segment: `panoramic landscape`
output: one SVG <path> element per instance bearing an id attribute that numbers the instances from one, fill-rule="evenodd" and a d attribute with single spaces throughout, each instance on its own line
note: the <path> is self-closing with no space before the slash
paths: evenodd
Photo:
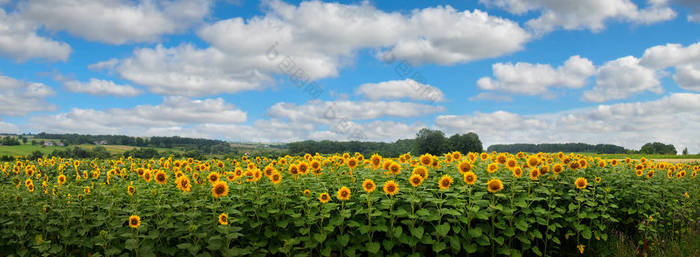
<path id="1" fill-rule="evenodd" d="M 580 1 L 503 0 L 456 1 L 108 0 L 0 0 L 0 256 L 125 256 L 601 256 L 700 256 L 700 57 L 700 2 L 690 0 L 602 0 Z"/>

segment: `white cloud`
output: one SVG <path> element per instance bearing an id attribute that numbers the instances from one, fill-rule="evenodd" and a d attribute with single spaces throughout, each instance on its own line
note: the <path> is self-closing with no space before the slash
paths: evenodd
<path id="1" fill-rule="evenodd" d="M 166 97 L 160 105 L 141 105 L 131 108 L 116 108 L 101 110 L 73 108 L 71 111 L 54 115 L 36 116 L 30 118 L 28 128 L 34 131 L 83 133 L 90 134 L 115 134 L 138 135 L 158 135 L 149 133 L 153 131 L 165 131 L 201 124 L 235 124 L 245 122 L 247 118 L 247 114 L 220 98 L 200 100 L 195 100 L 183 97 Z"/>
<path id="2" fill-rule="evenodd" d="M 103 80 L 93 78 L 86 82 L 82 82 L 74 80 L 67 81 L 62 84 L 72 92 L 85 93 L 93 95 L 110 95 L 130 97 L 136 96 L 142 93 L 141 91 L 129 85 L 119 85 L 114 83 L 113 81 Z"/>
<path id="3" fill-rule="evenodd" d="M 54 31 L 60 31 L 64 30 L 73 35 L 79 36 L 88 40 L 114 44 L 121 44 L 131 42 L 152 42 L 158 40 L 161 35 L 182 32 L 203 19 L 208 14 L 213 3 L 209 0 L 173 0 L 145 0 L 141 1 L 113 0 L 102 1 L 82 0 L 30 0 L 20 4 L 18 8 L 23 16 L 41 23 L 48 29 Z"/>
<path id="4" fill-rule="evenodd" d="M 361 95 L 371 100 L 386 99 L 395 99 L 408 98 L 414 100 L 424 100 L 434 102 L 440 102 L 445 100 L 443 92 L 439 88 L 429 85 L 423 84 L 412 79 L 407 79 L 403 80 L 395 80 L 376 83 L 368 83 L 360 85 L 356 90 L 356 94 Z"/>
<path id="5" fill-rule="evenodd" d="M 0 55 L 12 58 L 18 61 L 25 61 L 29 59 L 45 59 L 53 61 L 63 61 L 67 60 L 72 50 L 68 44 L 39 36 L 36 31 L 39 26 L 29 21 L 24 19 L 15 13 L 8 14 L 0 7 Z"/>
<path id="6" fill-rule="evenodd" d="M 56 109 L 55 106 L 46 102 L 45 98 L 55 94 L 51 88 L 41 83 L 26 82 L 9 77 L 0 75 L 0 107 L 0 115 L 15 116 L 20 116 L 25 115 L 31 112 L 42 111 L 50 111 Z"/>
<path id="7" fill-rule="evenodd" d="M 15 125 L 14 124 L 0 121 L 0 133 L 19 133 L 19 128 Z"/>
<path id="8" fill-rule="evenodd" d="M 607 20 L 618 20 L 631 22 L 639 24 L 649 24 L 669 20 L 676 17 L 675 11 L 669 7 L 666 0 L 653 0 L 644 8 L 639 8 L 632 0 L 589 0 L 585 1 L 571 0 L 479 0 L 483 5 L 501 8 L 513 14 L 522 15 L 534 11 L 540 11 L 540 16 L 527 21 L 526 25 L 540 34 L 547 33 L 560 28 L 568 30 L 579 29 L 588 29 L 594 31 L 600 31 L 604 29 Z"/>
<path id="9" fill-rule="evenodd" d="M 655 70 L 643 66 L 639 64 L 639 59 L 632 56 L 627 56 L 605 63 L 598 71 L 595 85 L 592 90 L 584 92 L 582 99 L 587 101 L 600 102 L 616 99 L 623 99 L 635 94 L 647 91 L 653 92 L 659 94 L 663 92 L 659 79 Z"/>
<path id="10" fill-rule="evenodd" d="M 409 15 L 396 12 L 387 13 L 368 4 L 348 5 L 315 1 L 303 2 L 296 6 L 277 1 L 269 1 L 264 4 L 264 15 L 247 19 L 235 18 L 224 20 L 205 26 L 198 31 L 198 35 L 211 45 L 207 48 L 200 48 L 185 44 L 170 48 L 159 45 L 154 48 L 135 49 L 133 56 L 119 60 L 110 60 L 90 66 L 94 68 L 104 68 L 114 71 L 123 78 L 144 86 L 154 93 L 172 95 L 202 96 L 265 88 L 272 83 L 274 75 L 282 75 L 287 78 L 304 82 L 338 75 L 338 70 L 351 62 L 356 52 L 365 49 L 375 50 L 379 59 L 399 58 L 415 64 L 425 63 L 454 64 L 499 56 L 520 50 L 531 37 L 515 22 L 491 16 L 478 10 L 460 12 L 448 6 L 414 10 Z"/>
<path id="11" fill-rule="evenodd" d="M 571 57 L 561 66 L 554 68 L 548 64 L 535 64 L 520 62 L 515 64 L 509 63 L 496 63 L 492 65 L 493 72 L 495 78 L 486 77 L 480 78 L 477 82 L 478 87 L 485 90 L 495 90 L 518 94 L 535 95 L 546 95 L 551 94 L 549 87 L 581 88 L 587 84 L 587 79 L 595 73 L 595 67 L 591 61 L 577 55 Z"/>
<path id="12" fill-rule="evenodd" d="M 514 100 L 510 97 L 510 96 L 498 93 L 490 92 L 483 92 L 469 98 L 470 101 L 491 101 L 510 102 Z"/>
<path id="13" fill-rule="evenodd" d="M 436 118 L 435 125 L 448 133 L 462 133 L 475 131 L 486 144 L 561 142 L 609 143 L 623 146 L 633 149 L 639 149 L 644 143 L 656 141 L 674 144 L 678 150 L 687 147 L 692 152 L 700 152 L 700 139 L 696 136 L 700 126 L 700 94 L 684 93 L 676 93 L 653 101 L 600 105 L 594 108 L 582 109 L 530 115 L 522 115 L 501 111 L 490 113 L 476 113 L 472 115 L 441 115 Z"/>
<path id="14" fill-rule="evenodd" d="M 272 106 L 268 109 L 267 114 L 273 117 L 278 118 L 287 119 L 294 122 L 318 124 L 328 124 L 344 120 L 369 120 L 388 116 L 405 118 L 412 117 L 417 117 L 444 111 L 444 107 L 422 104 L 406 102 L 390 101 L 349 101 L 345 100 L 337 101 L 326 101 L 312 100 L 303 105 L 297 105 L 293 103 L 278 103 Z"/>
<path id="15" fill-rule="evenodd" d="M 675 73 L 673 77 L 676 83 L 681 87 L 689 90 L 700 91 L 700 42 L 684 47 L 679 44 L 670 44 L 655 46 L 647 49 L 639 62 L 643 65 L 662 70 L 671 67 L 675 67 Z"/>

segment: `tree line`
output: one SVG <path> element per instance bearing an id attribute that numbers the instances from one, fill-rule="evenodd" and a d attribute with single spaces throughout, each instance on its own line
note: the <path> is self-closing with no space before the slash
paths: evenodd
<path id="1" fill-rule="evenodd" d="M 299 142 L 288 143 L 288 152 L 291 154 L 319 153 L 324 154 L 328 154 L 348 152 L 352 153 L 357 151 L 365 156 L 369 156 L 376 153 L 386 157 L 396 157 L 405 153 L 410 153 L 420 155 L 426 153 L 437 155 L 443 154 L 451 151 L 472 152 L 482 152 L 483 148 L 482 143 L 476 134 L 471 132 L 466 134 L 455 134 L 448 139 L 442 131 L 424 128 L 419 131 L 414 139 L 404 139 L 398 140 L 392 143 L 380 142 L 344 141 L 333 141 L 329 140 L 317 141 L 308 140 Z"/>
<path id="2" fill-rule="evenodd" d="M 168 137 L 153 137 L 147 138 L 137 137 L 133 137 L 122 135 L 91 135 L 69 134 L 49 134 L 44 132 L 34 135 L 36 139 L 56 139 L 66 144 L 72 145 L 89 144 L 123 145 L 141 147 L 174 148 L 181 148 L 186 151 L 196 150 L 203 154 L 226 154 L 233 153 L 234 149 L 225 141 L 219 140 L 196 138 L 189 138 L 176 136 Z"/>
<path id="3" fill-rule="evenodd" d="M 620 146 L 609 144 L 596 144 L 596 145 L 581 143 L 546 143 L 542 144 L 497 144 L 489 146 L 487 150 L 489 152 L 506 152 L 510 153 L 527 152 L 533 153 L 542 152 L 552 153 L 557 152 L 577 152 L 586 153 L 609 154 L 628 153 L 631 151 Z"/>

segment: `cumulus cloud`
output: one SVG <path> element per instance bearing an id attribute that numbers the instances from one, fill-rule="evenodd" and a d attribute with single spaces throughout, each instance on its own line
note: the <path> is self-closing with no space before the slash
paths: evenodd
<path id="1" fill-rule="evenodd" d="M 494 75 L 493 79 L 489 77 L 482 77 L 477 82 L 478 88 L 486 90 L 495 90 L 518 94 L 535 95 L 546 95 L 550 94 L 549 88 L 554 87 L 575 88 L 581 88 L 587 84 L 587 79 L 595 73 L 595 67 L 591 61 L 578 55 L 570 57 L 562 66 L 555 68 L 548 64 L 534 64 L 523 62 L 519 62 L 515 64 L 509 63 L 496 63 L 492 65 Z"/>
<path id="2" fill-rule="evenodd" d="M 247 118 L 247 114 L 221 98 L 199 100 L 182 97 L 166 97 L 160 105 L 141 105 L 131 108 L 114 108 L 102 110 L 74 108 L 68 112 L 51 115 L 35 116 L 30 118 L 28 128 L 34 131 L 56 132 L 61 133 L 70 132 L 75 133 L 98 134 L 156 135 L 153 131 L 164 131 L 202 124 L 235 124 L 245 122 Z"/>
<path id="3" fill-rule="evenodd" d="M 439 88 L 429 85 L 423 84 L 412 79 L 407 79 L 403 80 L 394 80 L 375 83 L 366 83 L 359 86 L 356 90 L 356 94 L 361 95 L 371 100 L 386 99 L 395 99 L 408 98 L 414 100 L 424 100 L 434 102 L 440 102 L 445 100 L 443 92 Z"/>
<path id="4" fill-rule="evenodd" d="M 285 119 L 296 122 L 318 124 L 328 124 L 342 120 L 369 120 L 384 117 L 399 117 L 404 118 L 417 117 L 444 111 L 444 107 L 417 103 L 393 101 L 349 101 L 345 100 L 333 101 L 327 101 L 313 100 L 301 105 L 283 102 L 275 104 L 268 109 L 267 114 L 276 118 Z"/>
<path id="5" fill-rule="evenodd" d="M 357 52 L 364 49 L 376 50 L 378 58 L 388 61 L 402 59 L 413 64 L 432 63 L 449 65 L 499 56 L 520 50 L 532 37 L 515 22 L 492 16 L 480 11 L 458 11 L 449 6 L 419 9 L 406 14 L 380 11 L 366 2 L 355 5 L 348 5 L 315 1 L 302 2 L 297 6 L 278 1 L 269 1 L 264 4 L 263 15 L 247 19 L 235 18 L 219 21 L 202 27 L 198 32 L 199 37 L 211 45 L 205 49 L 186 44 L 173 47 L 158 45 L 154 48 L 136 49 L 131 57 L 94 64 L 92 68 L 103 68 L 114 72 L 123 78 L 145 86 L 154 93 L 172 95 L 202 96 L 263 88 L 271 84 L 275 75 L 281 75 L 289 79 L 305 83 L 317 79 L 337 76 L 340 68 L 349 64 Z"/>
<path id="6" fill-rule="evenodd" d="M 115 0 L 103 1 L 81 0 L 29 0 L 20 4 L 18 8 L 24 17 L 41 23 L 48 29 L 54 31 L 66 31 L 71 34 L 93 41 L 115 44 L 121 44 L 131 42 L 152 42 L 158 40 L 161 35 L 182 32 L 203 19 L 208 14 L 213 3 L 209 0 L 149 0 L 139 1 Z"/>
<path id="7" fill-rule="evenodd" d="M 0 55 L 14 59 L 18 61 L 25 61 L 29 59 L 44 59 L 52 61 L 63 61 L 67 60 L 72 50 L 68 44 L 37 35 L 37 30 L 39 26 L 31 21 L 25 19 L 16 13 L 7 14 L 4 10 L 0 8 Z"/>
<path id="8" fill-rule="evenodd" d="M 110 95 L 130 97 L 136 96 L 142 93 L 142 92 L 135 88 L 129 85 L 119 85 L 114 83 L 113 81 L 103 80 L 93 78 L 86 82 L 82 82 L 75 80 L 67 81 L 63 83 L 64 87 L 73 92 L 81 93 L 85 93 L 93 95 Z"/>
<path id="9" fill-rule="evenodd" d="M 640 61 L 641 64 L 649 67 L 662 70 L 671 67 L 675 68 L 675 73 L 673 76 L 674 81 L 681 87 L 689 90 L 700 91 L 700 42 L 683 47 L 681 44 L 670 44 L 655 46 L 647 49 L 642 57 Z"/>
<path id="10" fill-rule="evenodd" d="M 50 111 L 56 109 L 55 105 L 50 104 L 45 101 L 46 98 L 55 94 L 55 92 L 49 87 L 41 83 L 26 82 L 9 77 L 0 75 L 0 107 L 0 115 L 15 116 L 21 116 L 32 112 L 41 111 Z"/>
<path id="11" fill-rule="evenodd" d="M 584 92 L 582 99 L 594 102 L 601 102 L 616 99 L 623 99 L 640 92 L 649 91 L 659 94 L 663 92 L 656 70 L 640 65 L 639 60 L 632 56 L 627 56 L 605 63 L 598 71 L 596 79 L 596 83 L 592 90 Z"/>
<path id="12" fill-rule="evenodd" d="M 639 149 L 643 143 L 658 141 L 674 144 L 679 150 L 686 146 L 692 152 L 700 152 L 700 139 L 695 136 L 700 128 L 700 94 L 686 93 L 678 93 L 669 95 L 653 101 L 625 103 L 609 105 L 599 105 L 593 108 L 581 109 L 531 115 L 523 115 L 502 111 L 490 113 L 477 113 L 465 115 L 441 115 L 436 118 L 435 125 L 448 133 L 463 133 L 474 130 L 486 144 L 515 143 L 568 142 L 609 143 L 620 145 L 634 149 Z"/>
<path id="13" fill-rule="evenodd" d="M 630 0 L 600 0 L 578 1 L 574 0 L 556 1 L 526 0 L 479 0 L 487 6 L 500 8 L 517 15 L 522 15 L 531 12 L 540 12 L 539 16 L 526 22 L 527 26 L 540 34 L 547 33 L 559 29 L 571 30 L 576 29 L 588 29 L 594 31 L 602 31 L 605 27 L 605 23 L 609 20 L 617 20 L 630 22 L 638 24 L 651 24 L 676 18 L 676 12 L 670 8 L 666 0 L 650 0 L 646 7 L 641 8 Z"/>

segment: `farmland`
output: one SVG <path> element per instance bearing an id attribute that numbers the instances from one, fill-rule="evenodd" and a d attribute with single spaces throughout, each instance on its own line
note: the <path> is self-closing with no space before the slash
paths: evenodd
<path id="1" fill-rule="evenodd" d="M 700 186 L 696 176 L 700 166 L 689 164 L 672 164 L 644 159 L 608 159 L 578 154 L 451 153 L 441 156 L 405 154 L 397 158 L 351 154 L 287 156 L 274 159 L 256 158 L 198 160 L 166 158 L 145 160 L 131 158 L 80 160 L 53 158 L 4 162 L 0 183 L 0 216 L 0 256 L 209 256 L 276 255 L 299 256 L 423 256 L 427 255 L 516 256 L 618 256 L 608 250 L 624 235 L 631 250 L 641 253 L 658 253 L 663 242 L 680 242 L 697 237 Z"/>

